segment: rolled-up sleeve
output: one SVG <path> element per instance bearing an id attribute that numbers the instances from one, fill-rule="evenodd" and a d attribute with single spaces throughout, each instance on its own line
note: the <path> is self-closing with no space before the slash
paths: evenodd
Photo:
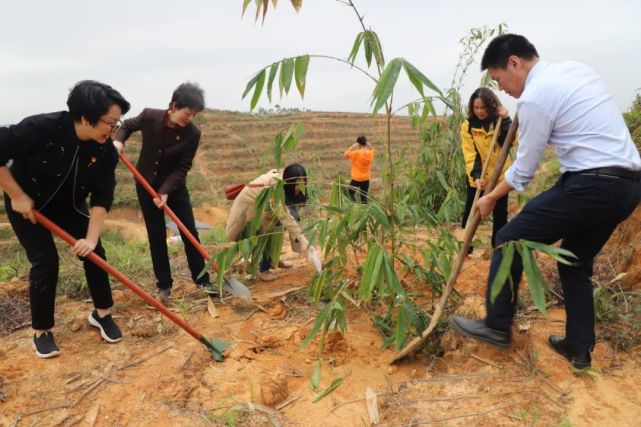
<path id="1" fill-rule="evenodd" d="M 536 105 L 530 102 L 525 102 L 519 105 L 518 113 L 519 125 L 518 131 L 519 137 L 519 144 L 515 161 L 508 169 L 505 174 L 505 180 L 511 187 L 520 192 L 526 187 L 533 178 L 537 168 L 544 154 L 545 149 L 549 141 L 554 124 L 552 118 L 544 111 Z"/>

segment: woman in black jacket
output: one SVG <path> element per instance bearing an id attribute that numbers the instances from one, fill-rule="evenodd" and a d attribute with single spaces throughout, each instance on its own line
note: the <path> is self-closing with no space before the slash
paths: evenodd
<path id="1" fill-rule="evenodd" d="M 100 230 L 113 201 L 115 182 L 115 170 L 118 160 L 117 152 L 111 143 L 110 135 L 120 122 L 121 115 L 129 111 L 129 103 L 115 89 L 97 81 L 80 81 L 72 89 L 66 102 L 70 110 L 27 117 L 18 124 L 0 128 L 0 166 L 0 187 L 4 192 L 5 206 L 10 223 L 30 262 L 30 299 L 34 348 L 38 357 L 46 358 L 55 356 L 60 353 L 53 336 L 55 296 L 59 269 L 59 257 L 51 232 L 36 223 L 32 210 L 37 209 L 77 239 L 72 250 L 83 262 L 87 283 L 95 308 L 89 316 L 89 323 L 99 329 L 102 336 L 108 342 L 117 342 L 123 337 L 110 312 L 113 302 L 108 274 L 84 257 L 92 251 L 105 260 L 105 254 L 99 239 Z"/>

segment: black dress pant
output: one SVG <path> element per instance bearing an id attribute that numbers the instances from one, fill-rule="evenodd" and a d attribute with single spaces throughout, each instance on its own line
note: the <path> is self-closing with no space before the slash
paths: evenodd
<path id="1" fill-rule="evenodd" d="M 492 213 L 492 223 L 493 225 L 491 241 L 492 247 L 495 247 L 496 241 L 496 236 L 499 230 L 507 223 L 508 207 L 508 195 L 507 195 L 498 200 Z M 476 192 L 476 188 L 472 187 L 469 182 L 466 182 L 467 186 L 466 200 L 461 226 L 465 229 L 468 218 L 472 208 L 472 206 Z M 483 190 L 480 195 L 481 196 L 485 195 L 484 194 Z"/>
<path id="2" fill-rule="evenodd" d="M 358 192 L 360 201 L 360 203 L 367 204 L 368 202 L 368 193 L 370 181 L 369 180 L 363 181 L 357 181 L 353 179 L 349 183 L 348 192 L 349 196 L 352 201 L 356 201 L 355 192 Z"/>
<path id="3" fill-rule="evenodd" d="M 6 194 L 4 199 L 8 218 L 19 241 L 24 248 L 31 265 L 29 276 L 30 282 L 30 300 L 32 323 L 33 329 L 46 330 L 54 326 L 55 297 L 59 270 L 59 258 L 52 234 L 45 228 L 38 224 L 33 224 L 12 209 L 10 198 Z M 89 219 L 75 210 L 71 204 L 63 206 L 50 203 L 41 213 L 77 239 L 85 238 L 88 229 Z M 107 309 L 113 306 L 113 301 L 108 274 L 86 258 L 79 257 L 83 262 L 84 271 L 89 291 L 95 307 L 101 309 Z M 106 260 L 104 250 L 99 239 L 94 252 L 100 257 Z"/>
<path id="4" fill-rule="evenodd" d="M 617 225 L 632 213 L 641 199 L 641 184 L 639 180 L 607 176 L 597 176 L 565 173 L 555 185 L 527 203 L 521 212 L 498 232 L 496 244 L 523 239 L 549 244 L 562 239 L 561 247 L 574 253 L 580 261 L 574 267 L 558 263 L 558 268 L 565 301 L 566 315 L 566 342 L 570 350 L 577 353 L 591 350 L 595 343 L 593 293 L 591 281 L 594 259 L 607 241 Z M 507 330 L 511 327 L 517 302 L 518 288 L 523 268 L 521 258 L 515 250 L 511 271 L 514 287 L 513 292 L 507 280 L 493 305 L 490 301 L 490 288 L 502 260 L 502 250 L 496 250 L 493 256 L 490 269 L 486 299 L 487 311 L 486 325 L 499 330 Z"/>
<path id="5" fill-rule="evenodd" d="M 146 226 L 154 272 L 157 280 L 157 287 L 163 289 L 171 288 L 173 283 L 166 239 L 166 224 L 164 211 L 156 206 L 148 192 L 140 185 L 136 184 L 137 195 Z M 181 186 L 168 195 L 167 205 L 176 215 L 196 239 L 200 242 L 194 219 L 189 193 L 185 186 Z M 184 234 L 180 231 L 181 238 L 183 242 L 192 279 L 196 283 L 204 283 L 210 280 L 208 272 L 201 279 L 196 278 L 205 266 L 204 258 Z"/>

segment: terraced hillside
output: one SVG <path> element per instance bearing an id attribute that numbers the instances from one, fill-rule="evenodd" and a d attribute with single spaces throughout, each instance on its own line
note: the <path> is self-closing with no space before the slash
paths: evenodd
<path id="1" fill-rule="evenodd" d="M 321 190 L 327 189 L 331 181 L 339 174 L 349 176 L 349 163 L 342 154 L 356 139 L 358 135 L 365 134 L 379 152 L 384 150 L 383 142 L 385 137 L 385 117 L 368 114 L 325 112 L 305 112 L 293 114 L 261 115 L 223 111 L 207 110 L 197 117 L 197 122 L 202 131 L 202 141 L 194 166 L 189 175 L 188 185 L 195 205 L 225 206 L 224 189 L 228 185 L 249 180 L 262 172 L 274 167 L 272 141 L 277 132 L 287 128 L 293 122 L 300 121 L 304 122 L 304 131 L 297 150 L 286 155 L 284 162 L 297 161 L 307 166 L 315 182 Z M 406 118 L 393 118 L 392 131 L 394 146 L 404 151 L 419 144 L 419 136 Z M 136 205 L 133 179 L 121 164 L 118 169 L 117 205 Z M 374 168 L 371 190 L 375 193 L 381 189 L 381 172 L 384 168 L 381 158 L 377 157 Z M 134 134 L 127 146 L 127 154 L 132 160 L 136 158 L 139 148 L 139 134 Z"/>

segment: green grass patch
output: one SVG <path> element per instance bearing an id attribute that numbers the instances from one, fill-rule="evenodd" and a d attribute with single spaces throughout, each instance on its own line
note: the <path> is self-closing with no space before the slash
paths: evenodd
<path id="1" fill-rule="evenodd" d="M 200 239 L 202 244 L 207 245 L 213 245 L 225 243 L 228 241 L 225 230 L 226 229 L 215 227 L 200 234 Z"/>

